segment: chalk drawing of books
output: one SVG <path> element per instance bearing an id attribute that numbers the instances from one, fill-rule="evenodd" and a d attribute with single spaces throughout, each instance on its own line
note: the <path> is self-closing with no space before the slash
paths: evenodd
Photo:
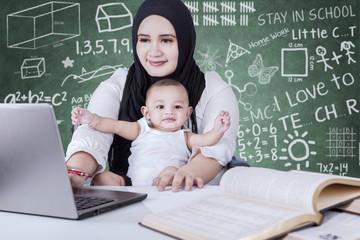
<path id="1" fill-rule="evenodd" d="M 13 13 L 7 15 L 7 44 L 8 48 L 35 49 L 76 37 L 80 35 L 80 4 L 78 3 L 52 1 Z"/>
<path id="2" fill-rule="evenodd" d="M 104 32 L 113 32 L 127 28 L 131 27 L 133 22 L 133 18 L 131 13 L 124 3 L 108 3 L 110 4 L 99 5 L 97 9 L 95 20 L 96 21 L 99 33 Z"/>

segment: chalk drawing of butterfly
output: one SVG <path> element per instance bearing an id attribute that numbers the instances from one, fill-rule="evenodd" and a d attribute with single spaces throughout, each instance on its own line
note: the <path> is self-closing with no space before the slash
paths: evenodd
<path id="1" fill-rule="evenodd" d="M 259 83 L 262 84 L 267 84 L 271 81 L 271 77 L 279 70 L 279 67 L 274 66 L 268 67 L 264 67 L 263 62 L 263 60 L 261 54 L 257 54 L 257 55 L 254 61 L 253 60 L 253 64 L 248 67 L 248 73 L 250 77 L 254 77 L 258 76 Z"/>

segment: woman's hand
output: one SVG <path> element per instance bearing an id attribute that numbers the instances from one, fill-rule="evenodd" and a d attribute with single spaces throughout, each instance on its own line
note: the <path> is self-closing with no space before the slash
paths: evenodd
<path id="1" fill-rule="evenodd" d="M 164 191 L 164 190 L 167 185 L 171 185 L 171 182 L 175 174 L 178 170 L 178 168 L 172 166 L 168 166 L 170 167 L 167 167 L 159 173 L 158 177 L 154 178 L 153 183 L 153 185 L 157 187 L 158 191 Z"/>
<path id="2" fill-rule="evenodd" d="M 71 169 L 78 169 L 85 172 L 85 173 L 92 174 L 96 171 L 98 165 L 94 157 L 91 155 L 85 152 L 78 152 L 76 153 L 75 153 L 70 157 L 66 163 L 68 168 Z M 86 177 L 84 176 L 80 176 L 73 173 L 69 173 L 70 182 L 73 187 L 81 187 L 85 183 Z"/>
<path id="3" fill-rule="evenodd" d="M 125 186 L 125 181 L 123 177 L 112 172 L 108 171 L 104 171 L 104 172 L 98 174 L 94 177 L 94 181 L 93 181 L 95 186 Z"/>
<path id="4" fill-rule="evenodd" d="M 203 188 L 204 182 L 200 177 L 196 177 L 194 176 L 189 172 L 183 169 L 179 169 L 175 174 L 173 178 L 172 185 L 172 191 L 174 192 L 178 192 L 180 188 L 180 186 L 184 185 L 184 190 L 186 191 L 190 191 L 192 190 L 192 186 L 196 186 L 199 188 Z"/>
<path id="5" fill-rule="evenodd" d="M 177 193 L 182 185 L 186 191 L 190 191 L 192 190 L 192 186 L 195 185 L 200 188 L 204 187 L 203 186 L 203 181 L 201 178 L 192 176 L 190 173 L 181 169 L 176 168 L 176 167 L 171 166 L 166 168 L 159 174 L 159 176 L 154 179 L 153 184 L 153 185 L 157 186 L 158 191 L 164 191 L 165 187 L 169 185 L 173 186 L 172 187 L 172 191 Z"/>
<path id="6" fill-rule="evenodd" d="M 80 187 L 84 185 L 86 178 L 85 176 L 80 176 L 76 174 L 72 173 L 69 173 L 69 176 L 72 187 L 77 188 L 75 187 Z"/>
<path id="7" fill-rule="evenodd" d="M 163 191 L 167 185 L 172 185 L 172 191 L 175 192 L 179 191 L 181 186 L 183 185 L 185 191 L 192 191 L 192 186 L 196 186 L 201 189 L 205 184 L 211 181 L 223 168 L 216 159 L 210 158 L 205 156 L 200 152 L 189 162 L 185 165 L 178 169 L 175 167 L 170 167 L 166 168 L 160 173 L 158 177 L 154 179 L 153 185 L 157 186 L 158 191 Z"/>

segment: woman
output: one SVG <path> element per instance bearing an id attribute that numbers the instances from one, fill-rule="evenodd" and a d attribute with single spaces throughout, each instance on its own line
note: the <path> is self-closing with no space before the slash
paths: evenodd
<path id="1" fill-rule="evenodd" d="M 180 0 L 145 0 L 135 16 L 132 31 L 132 39 L 134 58 L 134 62 L 129 69 L 119 69 L 107 80 L 101 83 L 93 95 L 89 105 L 89 110 L 99 115 L 129 121 L 136 121 L 141 118 L 141 106 L 145 104 L 145 95 L 148 88 L 153 82 L 165 77 L 172 78 L 182 83 L 188 89 L 190 105 L 195 110 L 190 118 L 189 125 L 193 132 L 203 133 L 211 130 L 215 118 L 221 110 L 228 111 L 232 119 L 232 124 L 219 143 L 214 146 L 193 149 L 191 161 L 179 169 L 172 167 L 165 168 L 154 181 L 159 191 L 163 191 L 167 185 L 171 183 L 173 191 L 179 191 L 181 185 L 184 185 L 185 190 L 191 190 L 192 186 L 196 185 L 201 188 L 203 184 L 212 180 L 231 159 L 236 147 L 236 138 L 238 126 L 238 110 L 237 101 L 230 86 L 225 83 L 218 74 L 214 72 L 202 73 L 196 63 L 193 57 L 196 39 L 195 31 L 190 12 Z M 85 126 L 81 126 L 75 133 L 67 151 L 67 164 L 69 168 L 75 168 L 88 173 L 99 173 L 95 176 L 94 183 L 98 185 L 126 185 L 127 158 L 130 154 L 129 149 L 131 142 L 119 137 L 94 131 Z M 70 174 L 71 183 L 75 186 L 82 185 L 85 181 L 84 177 Z M 109 153 L 109 171 L 104 171 Z"/>

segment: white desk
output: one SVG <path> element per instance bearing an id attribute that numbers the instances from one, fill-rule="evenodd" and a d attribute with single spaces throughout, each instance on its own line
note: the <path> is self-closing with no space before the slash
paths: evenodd
<path id="1" fill-rule="evenodd" d="M 207 185 L 202 189 L 195 188 L 190 192 L 180 191 L 182 192 L 174 193 L 169 190 L 162 192 L 157 192 L 156 187 L 96 187 L 105 189 L 118 190 L 148 193 L 148 197 L 143 201 L 96 216 L 82 220 L 69 220 L 12 213 L 0 212 L 0 240 L 22 240 L 26 239 L 47 240 L 73 240 L 102 240 L 113 239 L 140 240 L 145 239 L 149 240 L 154 239 L 159 240 L 174 239 L 172 238 L 140 226 L 139 223 L 144 215 L 163 211 L 204 198 L 211 195 L 220 194 L 219 186 Z M 306 229 L 292 234 L 300 239 L 313 239 L 319 240 L 320 233 L 324 232 L 328 234 L 330 232 L 339 236 L 345 236 L 346 237 L 342 239 L 354 239 L 353 236 L 360 236 L 360 231 L 358 227 L 360 220 L 358 216 L 345 213 L 333 215 L 332 213 L 324 219 L 330 218 L 318 227 Z M 346 236 L 352 236 L 348 238 Z"/>
<path id="2" fill-rule="evenodd" d="M 220 194 L 219 187 L 208 185 L 201 189 L 193 188 L 193 191 L 189 192 L 182 191 L 175 194 L 169 190 L 162 192 L 157 192 L 156 187 L 98 187 L 102 188 L 116 190 L 127 190 L 135 192 L 143 192 L 148 194 L 148 197 L 143 201 L 96 216 L 82 220 L 69 220 L 20 214 L 0 212 L 0 239 L 13 240 L 34 239 L 38 240 L 45 239 L 59 240 L 70 239 L 83 240 L 130 239 L 138 240 L 145 239 L 154 239 L 159 240 L 172 238 L 140 226 L 139 223 L 144 215 L 159 212 L 209 196 L 215 194 Z"/>

